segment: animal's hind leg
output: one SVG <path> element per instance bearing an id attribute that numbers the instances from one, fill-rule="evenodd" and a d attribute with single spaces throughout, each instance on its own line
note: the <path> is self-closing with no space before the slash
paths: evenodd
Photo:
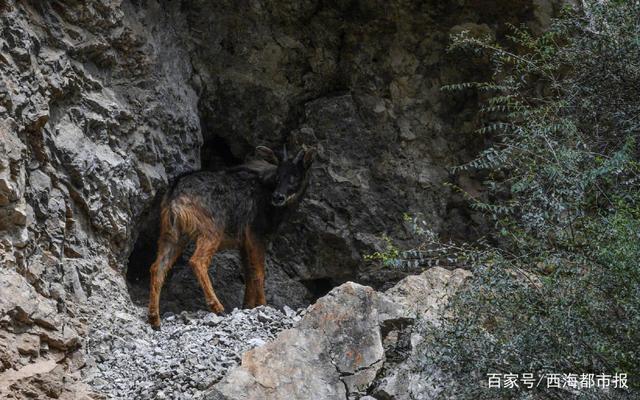
<path id="1" fill-rule="evenodd" d="M 196 248 L 193 255 L 189 261 L 189 263 L 193 270 L 203 290 L 207 302 L 211 310 L 216 313 L 221 313 L 225 309 L 216 296 L 208 274 L 208 269 L 212 259 L 219 246 L 221 240 L 220 235 L 213 235 L 209 236 L 201 235 L 196 242 Z"/>
<path id="2" fill-rule="evenodd" d="M 156 329 L 160 328 L 159 307 L 160 293 L 167 274 L 180 255 L 183 247 L 181 243 L 177 243 L 173 240 L 161 237 L 158 243 L 158 251 L 156 259 L 152 265 L 150 271 L 151 276 L 150 287 L 149 311 L 148 316 L 150 324 Z"/>
<path id="3" fill-rule="evenodd" d="M 264 270 L 265 260 L 265 247 L 263 243 L 252 235 L 250 231 L 245 234 L 242 252 L 245 271 L 245 285 L 244 308 L 252 308 L 261 305 L 266 305 L 266 300 L 264 290 L 264 284 L 265 274 Z"/>

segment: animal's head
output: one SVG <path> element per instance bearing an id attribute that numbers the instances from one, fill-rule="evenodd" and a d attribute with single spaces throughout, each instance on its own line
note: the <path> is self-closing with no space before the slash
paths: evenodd
<path id="1" fill-rule="evenodd" d="M 275 151 L 263 146 L 256 147 L 256 154 L 264 160 L 276 166 L 272 179 L 273 189 L 271 200 L 271 204 L 276 207 L 281 207 L 292 204 L 299 200 L 305 192 L 308 182 L 310 168 L 315 156 L 315 149 L 300 150 L 295 157 L 289 158 L 285 148 L 281 156 L 276 155 Z"/>

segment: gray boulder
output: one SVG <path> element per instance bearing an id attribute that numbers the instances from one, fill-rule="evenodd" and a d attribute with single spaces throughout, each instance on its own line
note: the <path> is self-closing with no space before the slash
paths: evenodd
<path id="1" fill-rule="evenodd" d="M 398 346 L 407 332 L 411 333 L 411 324 L 418 317 L 438 324 L 448 300 L 461 286 L 470 273 L 459 269 L 451 271 L 435 267 L 418 276 L 406 278 L 386 293 L 377 292 L 368 287 L 349 282 L 338 287 L 309 307 L 303 319 L 294 328 L 282 331 L 274 341 L 244 353 L 241 365 L 233 370 L 204 397 L 209 400 L 308 399 L 321 400 L 359 398 L 368 394 L 384 393 L 386 399 L 404 399 L 411 395 L 419 395 L 428 389 L 416 383 L 409 369 L 404 367 L 405 361 L 389 361 L 387 355 Z M 409 348 L 415 348 L 421 338 L 412 338 Z M 387 373 L 388 363 L 394 367 Z"/>
<path id="2" fill-rule="evenodd" d="M 405 307 L 393 302 L 388 296 L 352 282 L 347 282 L 331 292 L 309 308 L 301 322 L 294 328 L 284 331 L 272 342 L 245 353 L 242 359 L 242 365 L 229 373 L 206 398 L 210 399 L 223 398 L 248 400 L 257 399 L 341 399 L 363 393 L 375 377 L 384 362 L 383 338 L 392 326 L 403 326 L 411 322 L 410 313 Z"/>
<path id="3" fill-rule="evenodd" d="M 388 353 L 398 354 L 402 357 L 392 358 L 386 363 L 368 392 L 378 398 L 388 400 L 423 400 L 435 398 L 454 378 L 446 375 L 436 366 L 430 366 L 426 371 L 422 357 L 426 356 L 424 350 L 439 344 L 430 341 L 430 337 L 423 336 L 425 331 L 424 326 L 419 329 L 415 327 L 399 332 L 396 340 L 388 345 Z M 471 275 L 469 271 L 461 269 L 449 270 L 435 266 L 419 275 L 409 276 L 386 292 L 393 300 L 411 309 L 421 323 L 436 329 L 441 326 L 450 299 Z"/>

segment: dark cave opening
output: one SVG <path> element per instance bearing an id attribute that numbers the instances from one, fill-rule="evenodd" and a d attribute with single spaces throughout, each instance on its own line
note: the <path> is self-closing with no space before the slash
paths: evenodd
<path id="1" fill-rule="evenodd" d="M 335 282 L 333 278 L 319 278 L 303 280 L 301 282 L 311 293 L 313 297 L 313 302 L 320 298 L 324 296 L 335 287 L 339 285 L 340 283 Z"/>
<path id="2" fill-rule="evenodd" d="M 164 192 L 159 192 L 156 196 L 151 204 L 140 217 L 137 224 L 139 228 L 137 239 L 129 256 L 126 274 L 127 282 L 131 284 L 138 285 L 145 283 L 148 285 L 149 275 L 149 268 L 154 260 L 157 249 L 157 235 L 159 231 L 159 212 L 161 199 Z"/>
<path id="3" fill-rule="evenodd" d="M 150 267 L 155 260 L 160 223 L 159 218 L 161 202 L 165 192 L 163 188 L 156 196 L 136 222 L 138 229 L 138 236 L 128 259 L 126 278 L 130 296 L 133 302 L 138 305 L 146 306 L 148 301 L 150 281 Z M 188 260 L 193 251 L 192 243 L 184 251 L 168 274 L 161 292 L 161 313 L 169 312 L 178 313 L 185 310 L 190 311 L 200 309 L 207 309 L 204 297 L 195 277 L 188 265 Z M 228 143 L 221 137 L 214 135 L 206 135 L 200 151 L 201 157 L 201 169 L 212 171 L 239 164 L 243 161 L 234 155 Z M 213 282 L 218 282 L 218 287 L 222 284 L 221 280 L 230 281 L 233 288 L 241 284 L 242 278 L 239 272 L 235 275 L 227 273 L 224 277 L 220 276 L 220 268 L 211 268 L 210 273 Z M 222 264 L 226 266 L 232 262 L 227 255 L 220 254 L 215 257 L 212 265 L 217 266 Z M 237 295 L 226 300 L 232 306 L 238 306 Z M 230 297 L 225 293 L 221 298 Z"/>

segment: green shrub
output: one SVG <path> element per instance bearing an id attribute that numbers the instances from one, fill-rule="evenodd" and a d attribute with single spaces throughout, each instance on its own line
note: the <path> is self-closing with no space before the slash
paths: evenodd
<path id="1" fill-rule="evenodd" d="M 601 399 L 640 398 L 640 148 L 638 138 L 640 130 L 640 1 L 583 2 L 581 10 L 567 10 L 545 34 L 535 38 L 524 29 L 513 27 L 509 47 L 463 34 L 452 38 L 451 50 L 488 54 L 494 71 L 491 81 L 448 85 L 443 90 L 478 90 L 487 100 L 482 110 L 486 123 L 477 133 L 488 136 L 492 144 L 475 159 L 457 169 L 485 170 L 488 201 L 471 200 L 473 207 L 484 212 L 495 228 L 485 244 L 464 251 L 462 258 L 475 273 L 467 289 L 452 302 L 448 326 L 432 333 L 439 345 L 425 344 L 423 370 L 438 366 L 453 375 L 457 384 L 448 386 L 443 394 L 462 399 L 531 398 L 586 398 Z M 496 389 L 487 387 L 488 373 L 534 373 L 536 377 L 554 373 L 628 373 L 628 390 L 577 390 L 546 388 L 545 384 L 533 389 Z"/>

